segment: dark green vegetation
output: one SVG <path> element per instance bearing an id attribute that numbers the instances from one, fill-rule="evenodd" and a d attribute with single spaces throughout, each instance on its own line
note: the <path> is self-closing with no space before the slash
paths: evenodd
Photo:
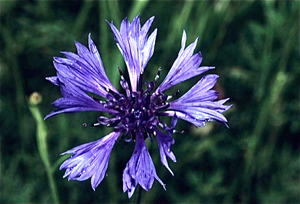
<path id="1" fill-rule="evenodd" d="M 52 64 L 52 56 L 61 56 L 60 51 L 75 51 L 74 40 L 87 45 L 87 37 L 90 32 L 99 50 L 109 77 L 115 86 L 119 87 L 119 77 L 118 67 L 125 71 L 125 64 L 115 44 L 112 33 L 105 20 L 113 21 L 118 28 L 121 21 L 126 15 L 131 20 L 140 12 L 142 24 L 151 16 L 156 16 L 151 31 L 158 28 L 155 52 L 146 69 L 146 80 L 154 79 L 158 68 L 162 67 L 160 83 L 175 59 L 180 48 L 181 39 L 183 28 L 187 31 L 189 44 L 199 35 L 199 40 L 196 50 L 201 50 L 204 58 L 202 65 L 216 66 L 215 70 L 209 72 L 221 75 L 215 89 L 220 90 L 220 98 L 230 97 L 234 107 L 225 113 L 230 129 L 215 122 L 210 123 L 204 128 L 197 129 L 188 123 L 180 121 L 177 126 L 177 130 L 186 130 L 184 134 L 173 135 L 176 142 L 172 149 L 177 158 L 177 163 L 169 163 L 175 175 L 173 178 L 160 162 L 157 143 L 149 144 L 149 151 L 153 158 L 158 176 L 166 183 L 167 192 L 156 181 L 149 193 L 142 192 L 142 203 L 299 203 L 299 145 L 300 141 L 299 98 L 299 1 L 244 1 L 240 2 L 220 1 L 140 1 L 133 2 L 123 1 L 32 1 L 0 1 L 1 26 L 0 33 L 1 127 L 1 203 L 51 203 L 59 201 L 63 203 L 123 203 L 134 202 L 138 195 L 137 191 L 130 201 L 122 191 L 122 172 L 133 151 L 134 143 L 118 142 L 112 152 L 107 176 L 94 193 L 90 185 L 90 180 L 83 182 L 71 181 L 61 178 L 64 172 L 57 170 L 63 159 L 59 154 L 75 146 L 101 138 L 112 130 L 106 127 L 82 127 L 83 123 L 94 123 L 99 113 L 83 113 L 60 115 L 48 119 L 44 124 L 41 119 L 54 108 L 49 104 L 61 96 L 58 88 L 46 81 L 45 77 L 55 75 L 55 70 Z M 39 106 L 27 106 L 27 98 L 35 91 L 39 92 L 43 99 Z M 200 77 L 195 77 L 172 90 L 182 89 L 182 93 L 194 84 Z"/>

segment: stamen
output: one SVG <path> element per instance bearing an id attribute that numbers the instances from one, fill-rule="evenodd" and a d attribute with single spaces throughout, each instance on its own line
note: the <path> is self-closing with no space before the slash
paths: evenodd
<path id="1" fill-rule="evenodd" d="M 92 95 L 90 97 L 94 100 L 100 102 L 100 103 L 104 103 L 106 102 L 102 101 L 96 97 Z"/>
<path id="2" fill-rule="evenodd" d="M 155 109 L 156 111 L 168 108 L 170 106 L 169 103 L 166 103 L 160 106 L 155 107 Z"/>
<path id="3" fill-rule="evenodd" d="M 158 125 L 160 125 L 158 126 L 164 129 L 165 127 L 165 125 L 164 124 L 160 122 Z"/>
<path id="4" fill-rule="evenodd" d="M 90 126 L 91 127 L 99 126 L 100 124 L 101 123 L 97 123 L 91 124 L 83 123 L 83 126 L 86 127 Z"/>
<path id="5" fill-rule="evenodd" d="M 118 100 L 121 96 L 117 93 L 116 93 L 113 91 L 109 89 L 107 89 L 108 93 L 112 95 L 114 98 Z"/>
<path id="6" fill-rule="evenodd" d="M 161 66 L 160 68 L 159 66 L 157 74 L 155 78 L 155 81 L 156 83 L 159 78 L 161 70 Z"/>
<path id="7" fill-rule="evenodd" d="M 120 75 L 121 81 L 120 79 L 120 84 L 122 88 L 126 91 L 126 95 L 129 96 L 130 95 L 130 91 L 128 83 L 125 79 L 123 73 L 120 68 L 119 66 L 118 68 Z"/>
<path id="8" fill-rule="evenodd" d="M 120 74 L 121 80 L 122 80 L 126 81 L 125 80 L 123 73 L 120 68 L 119 66 L 118 69 L 118 70 Z"/>
<path id="9" fill-rule="evenodd" d="M 126 142 L 131 142 L 132 140 L 132 135 L 127 132 L 126 132 L 121 136 L 120 140 L 124 139 Z"/>
<path id="10" fill-rule="evenodd" d="M 143 82 L 143 71 L 142 73 L 141 71 L 140 76 L 138 83 L 138 91 L 139 91 L 143 92 L 142 88 Z"/>
<path id="11" fill-rule="evenodd" d="M 149 132 L 145 130 L 147 136 L 150 140 L 152 144 L 153 143 L 153 139 L 151 133 L 149 133 Z M 153 134 L 154 134 L 154 133 L 153 132 Z M 156 134 L 156 133 L 155 132 L 155 134 Z M 146 138 L 145 137 L 145 139 L 146 139 Z"/>
<path id="12" fill-rule="evenodd" d="M 185 133 L 185 130 L 179 131 L 177 130 L 173 130 L 173 133 L 176 134 L 181 134 Z"/>
<path id="13" fill-rule="evenodd" d="M 166 100 L 167 100 L 167 96 L 163 94 L 159 94 L 159 95 L 156 100 L 156 104 L 158 105 L 165 104 Z"/>
<path id="14" fill-rule="evenodd" d="M 178 89 L 175 93 L 170 96 L 167 97 L 167 100 L 169 100 L 177 96 L 181 91 L 179 90 Z"/>
<path id="15" fill-rule="evenodd" d="M 113 126 L 117 124 L 117 122 L 118 124 L 121 118 L 120 116 L 117 116 L 113 118 L 109 118 L 102 116 L 101 115 L 98 119 L 99 124 L 109 126 Z"/>

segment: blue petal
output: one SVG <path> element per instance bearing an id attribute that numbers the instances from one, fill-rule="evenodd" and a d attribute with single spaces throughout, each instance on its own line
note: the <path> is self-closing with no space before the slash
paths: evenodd
<path id="1" fill-rule="evenodd" d="M 155 129 L 156 137 L 158 144 L 158 145 L 160 152 L 161 161 L 164 166 L 169 170 L 172 175 L 174 175 L 168 164 L 167 159 L 168 158 L 169 158 L 174 162 L 176 162 L 176 158 L 172 151 L 169 149 L 171 149 L 171 145 L 175 143 L 175 141 L 173 138 L 171 132 L 163 133 L 157 129 Z"/>
<path id="2" fill-rule="evenodd" d="M 91 185 L 94 190 L 100 184 L 104 177 L 108 167 L 109 159 L 112 149 L 114 145 L 120 134 L 119 132 L 113 132 L 108 135 L 104 137 L 99 140 L 81 145 L 65 152 L 62 154 L 74 154 L 60 166 L 60 170 L 67 169 L 63 177 L 68 177 L 69 180 L 75 180 L 82 181 L 91 178 Z"/>
<path id="3" fill-rule="evenodd" d="M 157 180 L 162 184 L 165 189 L 165 186 L 156 173 L 155 167 L 152 160 L 150 155 L 146 147 L 143 134 L 142 132 L 137 131 L 136 137 L 136 145 L 132 156 L 130 160 L 127 164 L 125 170 L 124 168 L 123 177 L 123 190 L 124 192 L 128 191 L 128 197 L 130 198 L 134 192 L 135 189 L 137 184 L 138 184 L 147 191 L 152 187 L 155 178 Z"/>
<path id="4" fill-rule="evenodd" d="M 54 65 L 57 71 L 57 73 L 61 75 L 59 79 L 63 84 L 65 80 L 70 81 L 70 82 L 84 90 L 84 91 L 94 93 L 99 95 L 105 97 L 107 93 L 107 89 L 113 90 L 114 92 L 118 92 L 113 86 L 106 75 L 100 55 L 94 43 L 91 38 L 91 34 L 89 34 L 88 45 L 89 43 L 89 49 L 83 45 L 77 42 L 75 44 L 77 49 L 78 55 L 70 52 L 62 52 L 67 58 L 54 57 Z"/>
<path id="5" fill-rule="evenodd" d="M 179 118 L 187 121 L 193 124 L 198 127 L 201 126 L 205 126 L 205 122 L 206 122 L 208 121 L 204 120 L 197 119 L 184 112 L 183 112 L 176 110 L 172 111 L 174 110 L 169 110 L 167 111 L 166 111 L 162 113 L 161 114 L 161 115 L 173 117 L 175 115 Z"/>
<path id="6" fill-rule="evenodd" d="M 218 98 L 218 92 L 214 90 L 209 90 L 212 88 L 213 88 L 216 83 L 219 76 L 218 75 L 210 74 L 203 77 L 188 91 L 181 97 L 172 103 L 178 103 L 178 104 L 182 102 L 187 103 L 189 102 L 194 103 L 206 101 L 212 101 Z"/>
<path id="7" fill-rule="evenodd" d="M 225 123 L 227 122 L 227 119 L 221 114 L 230 108 L 232 106 L 223 105 L 228 99 L 218 101 L 214 101 L 218 96 L 218 92 L 210 89 L 217 83 L 218 75 L 211 74 L 205 76 L 187 92 L 182 96 L 176 100 L 169 103 L 169 111 L 164 112 L 164 115 L 172 116 L 176 114 L 180 118 L 192 123 L 197 126 L 204 126 L 206 121 L 215 120 Z"/>
<path id="8" fill-rule="evenodd" d="M 51 77 L 46 77 L 46 80 L 50 81 L 51 83 L 57 86 L 61 85 L 60 84 L 57 76 L 53 76 Z"/>
<path id="9" fill-rule="evenodd" d="M 149 30 L 155 17 L 152 17 L 146 22 L 142 28 L 141 28 L 139 15 L 133 19 L 131 24 L 126 17 L 121 23 L 120 32 L 112 23 L 108 22 L 111 28 L 115 38 L 118 47 L 124 58 L 128 71 L 130 79 L 132 91 L 137 91 L 137 84 L 140 78 L 140 74 L 144 72 L 144 69 L 152 55 L 153 55 L 157 30 L 156 28 L 148 39 Z"/>
<path id="10" fill-rule="evenodd" d="M 185 113 L 199 121 L 201 121 L 206 122 L 211 120 L 215 120 L 226 123 L 227 121 L 227 119 L 221 113 L 228 109 L 229 108 L 225 106 L 223 107 L 213 107 L 213 105 L 210 107 L 203 107 L 199 106 L 193 107 L 195 106 L 189 106 L 189 104 L 185 105 L 179 106 L 170 106 L 170 109 L 172 109 L 177 112 Z M 181 117 L 179 116 L 178 116 L 179 118 Z M 218 105 L 221 106 L 223 105 Z"/>
<path id="11" fill-rule="evenodd" d="M 65 84 L 70 83 L 83 90 L 86 92 L 94 93 L 103 97 L 105 97 L 107 93 L 107 91 L 102 85 L 101 78 L 88 73 L 85 73 L 84 70 L 80 70 L 80 69 L 76 70 L 75 67 L 79 64 L 73 64 L 71 68 L 71 66 L 66 64 L 64 59 L 64 64 L 61 63 L 63 58 L 55 58 L 54 65 L 57 70 L 57 74 L 59 81 L 60 81 Z M 78 65 L 81 67 L 83 66 Z"/>
<path id="12" fill-rule="evenodd" d="M 74 85 L 70 83 L 66 84 L 62 84 L 60 85 L 61 91 L 63 98 L 57 99 L 52 105 L 58 109 L 52 112 L 45 117 L 45 120 L 55 115 L 62 113 L 80 112 L 89 111 L 107 112 L 112 113 L 116 113 L 116 111 L 114 110 L 108 109 L 103 106 L 100 102 L 95 100 Z"/>
<path id="13" fill-rule="evenodd" d="M 193 55 L 194 50 L 196 46 L 198 39 L 198 38 L 190 45 L 185 49 L 186 38 L 186 34 L 184 30 L 183 32 L 182 41 L 182 46 L 180 51 L 169 72 L 164 80 L 158 87 L 154 93 L 153 97 L 178 84 L 195 76 L 199 75 L 204 72 L 215 68 L 213 67 L 199 67 L 202 61 L 202 56 L 201 52 L 199 52 Z"/>

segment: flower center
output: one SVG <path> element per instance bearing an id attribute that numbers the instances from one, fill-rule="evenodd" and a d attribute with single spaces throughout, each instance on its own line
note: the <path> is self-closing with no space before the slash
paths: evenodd
<path id="1" fill-rule="evenodd" d="M 147 89 L 144 92 L 141 88 L 138 92 L 133 92 L 127 97 L 121 94 L 111 94 L 112 97 L 108 97 L 109 99 L 105 102 L 104 106 L 111 109 L 118 110 L 117 114 L 113 115 L 113 118 L 109 119 L 103 116 L 99 117 L 99 123 L 114 127 L 116 130 L 124 132 L 133 132 L 135 129 L 140 127 L 146 130 L 151 129 L 159 123 L 158 117 L 158 110 L 162 108 L 167 106 L 166 101 L 167 97 L 163 94 L 159 95 L 154 100 L 150 101 L 150 92 L 153 91 L 151 86 L 148 85 Z"/>
<path id="2" fill-rule="evenodd" d="M 161 93 L 157 95 L 151 100 L 151 94 L 154 90 L 156 81 L 146 82 L 147 87 L 144 92 L 142 85 L 142 77 L 140 77 L 140 82 L 137 92 L 131 92 L 127 82 L 124 78 L 122 74 L 121 70 L 119 70 L 121 75 L 121 85 L 126 92 L 126 96 L 122 94 L 116 93 L 108 90 L 107 100 L 104 102 L 102 102 L 105 107 L 111 109 L 116 110 L 119 112 L 112 115 L 112 118 L 101 116 L 98 119 L 99 124 L 113 127 L 117 131 L 123 132 L 123 138 L 131 140 L 136 138 L 135 136 L 137 129 L 141 129 L 145 133 L 145 137 L 151 137 L 153 132 L 153 128 L 160 123 L 159 115 L 159 111 L 168 107 L 167 100 L 167 96 Z"/>

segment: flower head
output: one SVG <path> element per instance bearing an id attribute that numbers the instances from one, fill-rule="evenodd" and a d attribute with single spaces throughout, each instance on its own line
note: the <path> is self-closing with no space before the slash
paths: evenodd
<path id="1" fill-rule="evenodd" d="M 115 128 L 110 134 L 96 141 L 81 145 L 63 153 L 73 155 L 59 167 L 66 170 L 64 176 L 71 180 L 82 181 L 91 178 L 91 185 L 94 190 L 99 185 L 107 171 L 110 155 L 113 147 L 118 138 L 124 139 L 126 142 L 135 141 L 135 147 L 133 154 L 126 166 L 123 173 L 123 191 L 128 193 L 129 198 L 133 195 L 135 189 L 138 184 L 147 191 L 151 188 L 155 179 L 165 187 L 163 183 L 157 174 L 151 157 L 146 147 L 145 141 L 148 137 L 152 142 L 155 137 L 158 144 L 162 164 L 173 174 L 167 163 L 168 158 L 176 162 L 175 154 L 171 151 L 171 145 L 175 143 L 172 134 L 179 118 L 185 120 L 197 126 L 204 126 L 207 121 L 215 120 L 226 124 L 227 119 L 221 114 L 232 106 L 223 105 L 228 99 L 216 101 L 219 92 L 212 90 L 219 76 L 212 74 L 205 76 L 187 92 L 178 99 L 172 100 L 173 96 L 167 96 L 164 92 L 173 86 L 213 68 L 205 66 L 200 68 L 202 60 L 201 52 L 194 54 L 197 41 L 185 47 L 187 37 L 184 30 L 183 33 L 180 51 L 169 72 L 161 84 L 156 89 L 156 85 L 160 72 L 160 67 L 154 81 L 146 82 L 142 81 L 144 70 L 154 51 L 157 28 L 149 35 L 149 31 L 154 18 L 153 16 L 141 27 L 139 15 L 130 23 L 126 18 L 122 21 L 120 31 L 112 23 L 108 22 L 114 35 L 118 47 L 124 57 L 130 81 L 126 81 L 121 70 L 119 69 L 121 78 L 120 83 L 124 91 L 120 92 L 111 84 L 106 74 L 100 55 L 89 34 L 88 39 L 88 48 L 76 41 L 77 54 L 69 52 L 62 52 L 67 58 L 54 57 L 54 65 L 57 72 L 57 76 L 45 78 L 60 88 L 63 97 L 57 100 L 53 104 L 57 109 L 47 115 L 45 119 L 61 113 L 89 111 L 106 112 L 112 117 L 99 116 L 95 125 L 105 125 Z M 172 120 L 170 127 L 159 116 L 171 116 Z M 104 100 L 97 99 L 86 93 L 90 93 L 101 96 Z"/>

